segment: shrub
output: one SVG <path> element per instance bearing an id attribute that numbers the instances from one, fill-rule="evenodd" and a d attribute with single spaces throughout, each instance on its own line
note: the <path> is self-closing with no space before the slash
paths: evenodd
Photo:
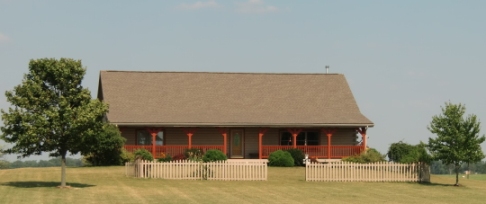
<path id="1" fill-rule="evenodd" d="M 221 161 L 225 161 L 227 160 L 227 156 L 221 151 L 219 150 L 208 150 L 204 155 L 202 158 L 202 159 L 204 162 Z"/>
<path id="2" fill-rule="evenodd" d="M 124 149 L 122 149 L 120 156 L 121 163 L 123 164 L 127 162 L 133 162 L 135 157 L 135 155 L 133 153 L 129 152 Z"/>
<path id="3" fill-rule="evenodd" d="M 203 153 L 201 149 L 196 148 L 192 148 L 190 149 L 186 149 L 185 152 L 185 156 L 188 160 L 195 161 L 201 161 L 202 159 Z"/>
<path id="4" fill-rule="evenodd" d="M 412 145 L 399 141 L 401 142 L 391 144 L 388 151 L 387 155 L 391 162 L 392 161 L 402 163 L 406 163 L 423 162 L 430 163 L 431 158 L 426 149 L 425 148 L 425 144 L 421 142 L 420 144 L 416 145 Z"/>
<path id="5" fill-rule="evenodd" d="M 185 158 L 187 157 L 183 154 L 179 154 L 177 155 L 176 155 L 172 157 L 172 161 L 183 160 L 187 159 Z"/>
<path id="6" fill-rule="evenodd" d="M 294 161 L 294 165 L 297 166 L 302 166 L 304 165 L 303 160 L 305 157 L 305 156 L 302 150 L 294 148 L 295 149 L 291 149 L 285 150 L 285 151 L 290 153 Z"/>
<path id="7" fill-rule="evenodd" d="M 159 162 L 168 162 L 172 161 L 172 157 L 171 156 L 167 154 L 167 156 L 165 153 L 161 153 L 160 157 L 156 160 Z"/>
<path id="8" fill-rule="evenodd" d="M 137 149 L 136 151 L 135 149 L 134 156 L 135 154 L 135 159 L 140 159 L 149 161 L 153 161 L 154 159 L 152 155 L 148 150 L 144 149 Z"/>
<path id="9" fill-rule="evenodd" d="M 269 165 L 272 166 L 278 166 L 289 167 L 294 166 L 294 160 L 289 152 L 284 151 L 280 150 L 276 150 L 278 151 L 273 152 L 270 154 L 268 159 L 269 161 Z"/>
<path id="10" fill-rule="evenodd" d="M 115 125 L 109 124 L 103 124 L 103 129 L 96 134 L 92 134 L 84 139 L 91 144 L 87 149 L 81 152 L 87 162 L 94 166 L 100 166 L 119 165 L 123 164 L 123 160 L 121 157 L 123 146 L 126 140 L 126 139 L 122 137 L 118 129 Z"/>
<path id="11" fill-rule="evenodd" d="M 358 163 L 372 163 L 376 162 L 385 161 L 385 156 L 383 155 L 375 149 L 373 148 L 369 148 L 367 151 L 359 155 L 356 155 L 344 158 L 341 160 L 344 161 Z"/>

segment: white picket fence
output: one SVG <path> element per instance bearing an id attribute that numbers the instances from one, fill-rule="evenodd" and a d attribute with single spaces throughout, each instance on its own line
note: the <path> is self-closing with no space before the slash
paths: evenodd
<path id="1" fill-rule="evenodd" d="M 385 162 L 381 162 L 364 164 L 345 162 L 331 162 L 329 163 L 310 163 L 306 165 L 306 181 L 316 181 L 339 182 L 430 182 L 430 174 L 429 165 L 422 163 L 404 164 Z"/>
<path id="2" fill-rule="evenodd" d="M 267 180 L 268 169 L 266 160 L 244 161 L 239 162 L 231 161 L 220 161 L 207 163 L 184 160 L 167 162 L 146 161 L 128 162 L 125 164 L 126 170 L 126 175 L 132 177 L 147 178 L 177 179 L 182 180 L 236 180 L 259 181 Z"/>

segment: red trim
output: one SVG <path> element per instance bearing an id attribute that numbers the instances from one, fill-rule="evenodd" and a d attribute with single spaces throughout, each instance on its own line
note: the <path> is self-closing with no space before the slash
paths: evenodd
<path id="1" fill-rule="evenodd" d="M 218 128 L 219 132 L 222 134 L 223 138 L 223 152 L 226 156 L 227 154 L 227 138 L 229 129 L 227 128 Z"/>
<path id="2" fill-rule="evenodd" d="M 331 159 L 341 159 L 341 158 L 359 154 L 361 150 L 361 146 L 343 145 L 331 145 Z M 329 159 L 329 153 L 328 149 L 329 149 L 327 145 L 308 146 L 302 145 L 298 145 L 297 148 L 308 154 L 310 158 L 314 158 Z M 262 158 L 268 158 L 270 153 L 279 150 L 283 150 L 292 149 L 292 146 L 284 145 L 263 145 L 262 150 L 263 148 L 263 153 Z"/>
<path id="3" fill-rule="evenodd" d="M 259 132 L 259 159 L 262 159 L 262 139 L 264 135 L 267 131 L 268 129 L 266 128 L 262 128 L 264 129 L 260 129 Z"/>
<path id="4" fill-rule="evenodd" d="M 297 148 L 297 137 L 300 133 L 301 131 L 302 133 L 302 129 L 298 129 L 294 128 L 294 129 L 289 128 L 287 129 L 292 135 L 293 139 L 292 144 L 293 144 L 293 148 Z"/>
<path id="5" fill-rule="evenodd" d="M 192 147 L 192 137 L 194 134 L 196 130 L 196 128 L 184 128 L 183 130 L 186 134 L 188 137 L 188 149 L 191 149 Z"/>
<path id="6" fill-rule="evenodd" d="M 328 155 L 327 153 L 328 159 L 331 159 L 332 155 L 331 154 L 331 139 L 332 135 L 336 132 L 336 129 L 330 128 L 322 128 L 321 131 L 326 134 L 326 135 L 328 139 L 328 149 L 327 147 Z"/>
<path id="7" fill-rule="evenodd" d="M 160 132 L 163 130 L 160 128 L 146 128 L 146 129 L 152 137 L 152 155 L 155 159 L 156 155 L 156 146 L 155 148 L 156 144 L 156 137 L 159 131 Z"/>

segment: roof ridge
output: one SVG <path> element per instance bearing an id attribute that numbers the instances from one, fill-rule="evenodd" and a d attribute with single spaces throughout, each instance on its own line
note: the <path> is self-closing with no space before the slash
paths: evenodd
<path id="1" fill-rule="evenodd" d="M 137 71 L 117 70 L 102 70 L 99 72 L 116 72 L 137 73 L 171 73 L 192 74 L 196 73 L 201 74 L 236 74 L 267 75 L 342 75 L 344 74 L 338 73 L 290 73 L 274 72 L 276 73 L 264 72 L 224 72 L 194 71 Z"/>

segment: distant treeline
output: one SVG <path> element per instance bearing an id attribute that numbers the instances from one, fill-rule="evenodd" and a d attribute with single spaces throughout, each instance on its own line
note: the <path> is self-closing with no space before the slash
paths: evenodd
<path id="1" fill-rule="evenodd" d="M 34 160 L 30 160 L 22 161 L 18 160 L 13 162 L 6 161 L 4 160 L 0 160 L 0 169 L 12 169 L 16 168 L 33 167 L 56 167 L 61 166 L 61 159 L 59 158 L 52 158 L 54 159 L 46 160 L 40 160 L 38 161 Z M 83 166 L 83 163 L 81 159 L 66 158 L 66 165 L 72 167 L 76 167 Z"/>
<path id="2" fill-rule="evenodd" d="M 431 164 L 431 173 L 434 174 L 455 174 L 453 165 L 446 165 L 439 161 L 433 161 Z M 470 173 L 486 174 L 486 161 L 480 161 L 482 162 L 473 163 L 469 164 L 469 170 L 472 172 Z M 467 164 L 463 164 L 460 169 L 461 174 L 468 170 L 468 166 Z"/>

